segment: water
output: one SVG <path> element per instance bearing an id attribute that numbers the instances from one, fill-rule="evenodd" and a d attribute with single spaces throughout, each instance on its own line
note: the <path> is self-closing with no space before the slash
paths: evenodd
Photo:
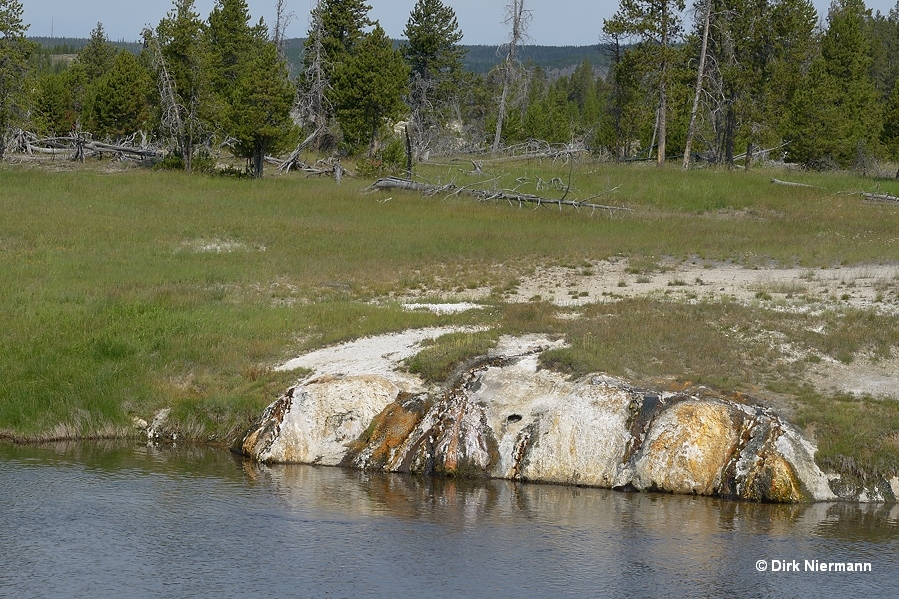
<path id="1" fill-rule="evenodd" d="M 894 597 L 899 564 L 899 507 L 844 504 L 769 506 L 685 496 L 618 493 L 604 490 L 490 481 L 477 483 L 357 472 L 304 466 L 267 467 L 250 464 L 223 451 L 199 448 L 153 449 L 141 445 L 67 444 L 27 448 L 0 443 L 0 597 L 542 597 Z M 804 561 L 872 563 L 870 573 L 803 572 Z M 772 560 L 798 561 L 800 572 L 772 572 Z M 757 572 L 758 560 L 764 560 L 769 571 Z"/>

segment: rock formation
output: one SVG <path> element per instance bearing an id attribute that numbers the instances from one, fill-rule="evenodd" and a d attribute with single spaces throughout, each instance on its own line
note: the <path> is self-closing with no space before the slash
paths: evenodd
<path id="1" fill-rule="evenodd" d="M 503 339 L 495 352 L 463 371 L 447 389 L 425 389 L 407 373 L 321 372 L 291 388 L 268 408 L 257 423 L 235 443 L 234 450 L 264 463 L 311 463 L 381 471 L 477 477 L 731 497 L 755 501 L 795 502 L 837 499 L 827 478 L 814 461 L 815 448 L 795 428 L 768 409 L 731 401 L 700 388 L 680 393 L 656 393 L 639 390 L 620 380 L 597 374 L 571 381 L 561 374 L 539 368 L 539 352 L 559 342 L 533 337 Z"/>

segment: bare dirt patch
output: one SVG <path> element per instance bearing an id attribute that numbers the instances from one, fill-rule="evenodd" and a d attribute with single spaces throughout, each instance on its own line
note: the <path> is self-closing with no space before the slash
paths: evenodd
<path id="1" fill-rule="evenodd" d="M 596 262 L 589 266 L 570 268 L 557 266 L 539 269 L 531 276 L 522 278 L 515 292 L 507 296 L 507 301 L 522 302 L 538 299 L 562 306 L 576 306 L 631 297 L 656 296 L 688 300 L 711 300 L 725 298 L 742 303 L 758 303 L 766 307 L 806 311 L 848 306 L 899 314 L 899 264 L 854 266 L 828 269 L 788 268 L 748 268 L 732 264 L 697 260 L 688 262 L 662 261 L 648 267 L 633 265 L 626 259 Z"/>

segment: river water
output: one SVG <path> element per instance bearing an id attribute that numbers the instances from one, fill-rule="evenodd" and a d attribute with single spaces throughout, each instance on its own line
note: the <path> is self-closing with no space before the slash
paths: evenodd
<path id="1" fill-rule="evenodd" d="M 606 490 L 491 481 L 475 482 L 369 474 L 326 467 L 253 465 L 222 450 L 202 448 L 150 448 L 143 445 L 91 443 L 22 446 L 0 443 L 0 597 L 521 597 L 895 597 L 899 562 L 899 506 L 824 504 L 796 506 L 761 505 L 687 496 L 621 493 Z M 813 562 L 871 564 L 868 572 L 808 571 Z"/>

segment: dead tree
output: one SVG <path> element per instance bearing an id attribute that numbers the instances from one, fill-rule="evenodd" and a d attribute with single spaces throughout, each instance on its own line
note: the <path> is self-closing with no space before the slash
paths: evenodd
<path id="1" fill-rule="evenodd" d="M 285 4 L 285 0 L 277 0 L 276 9 L 276 18 L 273 33 L 273 41 L 278 50 L 279 55 L 282 60 L 286 60 L 285 41 L 285 33 L 288 26 L 293 20 L 296 15 L 292 12 L 286 12 Z"/>
<path id="2" fill-rule="evenodd" d="M 426 196 L 432 196 L 446 192 L 449 196 L 458 195 L 465 195 L 476 198 L 482 201 L 497 200 L 503 200 L 514 206 L 516 202 L 520 208 L 526 203 L 535 204 L 535 209 L 542 206 L 562 208 L 568 206 L 576 209 L 585 208 L 591 209 L 591 214 L 597 210 L 608 211 L 610 215 L 618 211 L 633 212 L 628 208 L 596 204 L 589 201 L 595 198 L 616 191 L 618 187 L 612 188 L 584 201 L 577 200 L 544 198 L 539 196 L 519 192 L 515 190 L 492 190 L 475 188 L 470 186 L 459 187 L 454 184 L 439 185 L 417 182 L 412 180 L 393 177 L 389 177 L 376 180 L 369 188 L 369 191 L 396 190 L 394 189 L 419 192 Z"/>
<path id="3" fill-rule="evenodd" d="M 163 129 L 169 131 L 174 137 L 183 160 L 186 171 L 190 172 L 192 150 L 187 139 L 186 129 L 183 116 L 185 109 L 178 100 L 174 80 L 170 75 L 158 41 L 151 29 L 145 29 L 144 34 L 145 44 L 152 53 L 154 65 L 158 74 L 158 86 L 160 97 L 160 106 L 162 110 L 161 124 Z"/>
<path id="4" fill-rule="evenodd" d="M 331 88 L 326 69 L 326 58 L 322 41 L 324 33 L 322 18 L 324 9 L 322 0 L 319 0 L 311 13 L 312 22 L 310 29 L 311 44 L 307 45 L 306 51 L 308 56 L 304 74 L 304 79 L 301 91 L 298 97 L 297 106 L 300 120 L 303 125 L 308 126 L 320 135 L 328 130 L 328 121 L 332 108 L 327 96 Z"/>
<path id="5" fill-rule="evenodd" d="M 683 166 L 685 170 L 690 168 L 692 144 L 696 129 L 697 116 L 702 92 L 709 35 L 712 0 L 705 0 L 703 35 L 699 60 L 697 71 L 697 79 L 687 135 L 685 143 Z"/>
<path id="6" fill-rule="evenodd" d="M 531 11 L 525 8 L 525 0 L 513 0 L 505 6 L 506 14 L 505 23 L 511 27 L 509 43 L 504 46 L 507 50 L 506 55 L 500 67 L 503 79 L 503 87 L 500 99 L 497 123 L 492 153 L 497 153 L 500 146 L 502 129 L 511 87 L 518 75 L 518 61 L 516 52 L 519 44 L 526 39 L 528 26 L 533 16 Z"/>

